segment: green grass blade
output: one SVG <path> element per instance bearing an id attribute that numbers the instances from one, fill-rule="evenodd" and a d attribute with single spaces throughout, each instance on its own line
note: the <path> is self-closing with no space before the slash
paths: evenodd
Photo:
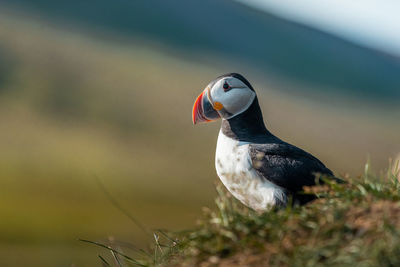
<path id="1" fill-rule="evenodd" d="M 111 247 L 101 243 L 89 240 L 82 239 L 78 239 L 79 241 L 88 243 L 104 248 L 109 250 L 124 258 L 128 261 L 139 266 L 147 266 L 142 264 L 141 263 L 134 259 L 116 250 Z"/>

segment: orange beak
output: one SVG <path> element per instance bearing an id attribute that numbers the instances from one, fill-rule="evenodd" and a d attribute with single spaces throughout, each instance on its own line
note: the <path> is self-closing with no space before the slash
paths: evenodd
<path id="1" fill-rule="evenodd" d="M 214 109 L 207 96 L 207 90 L 205 90 L 197 97 L 193 106 L 192 117 L 193 124 L 197 124 L 203 122 L 208 122 L 213 121 L 219 118 L 220 118 L 218 112 Z"/>

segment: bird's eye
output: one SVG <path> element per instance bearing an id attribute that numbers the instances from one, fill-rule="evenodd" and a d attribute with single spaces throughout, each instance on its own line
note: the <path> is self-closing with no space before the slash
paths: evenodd
<path id="1" fill-rule="evenodd" d="M 223 88 L 225 92 L 229 90 L 230 88 L 229 84 L 226 82 L 223 84 Z"/>

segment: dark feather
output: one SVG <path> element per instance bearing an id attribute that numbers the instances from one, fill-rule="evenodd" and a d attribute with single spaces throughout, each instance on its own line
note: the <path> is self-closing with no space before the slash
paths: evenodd
<path id="1" fill-rule="evenodd" d="M 332 171 L 325 167 L 323 163 L 310 154 L 294 146 L 284 142 L 280 140 L 274 143 L 260 144 L 250 144 L 250 154 L 254 168 L 261 177 L 288 190 L 292 194 L 302 190 L 303 186 L 311 186 L 316 184 L 316 174 L 320 174 L 329 176 L 333 175 Z"/>

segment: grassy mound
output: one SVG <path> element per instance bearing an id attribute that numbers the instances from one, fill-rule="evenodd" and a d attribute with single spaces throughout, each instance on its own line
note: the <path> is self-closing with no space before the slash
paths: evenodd
<path id="1" fill-rule="evenodd" d="M 221 185 L 217 186 L 218 194 L 215 210 L 206 209 L 197 229 L 178 233 L 166 233 L 162 231 L 155 233 L 155 244 L 151 253 L 143 252 L 144 257 L 128 258 L 117 250 L 112 252 L 117 265 L 168 266 L 297 266 L 314 266 L 323 264 L 325 266 L 393 266 L 400 266 L 400 187 L 397 168 L 391 168 L 385 173 L 378 175 L 372 175 L 367 163 L 364 175 L 358 178 L 346 178 L 347 183 L 343 184 L 330 183 L 320 186 L 305 188 L 305 193 L 316 193 L 320 198 L 306 206 L 274 210 L 260 214 L 245 207 L 231 196 Z M 102 258 L 104 265 L 109 264 L 106 259 Z"/>

